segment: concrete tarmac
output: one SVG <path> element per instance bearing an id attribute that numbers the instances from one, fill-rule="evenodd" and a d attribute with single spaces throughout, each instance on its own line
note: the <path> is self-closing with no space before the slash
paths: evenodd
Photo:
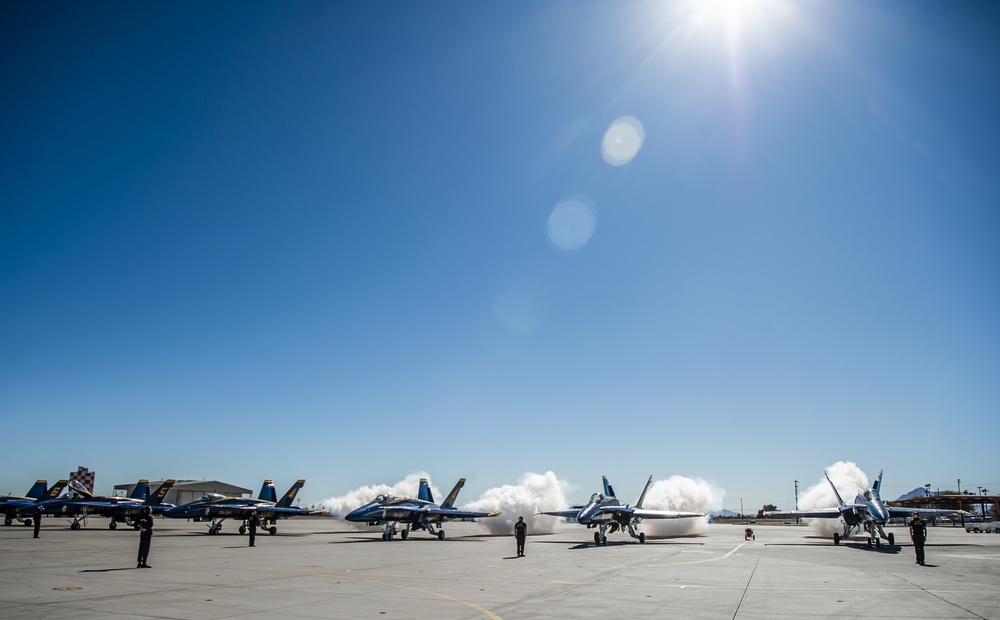
<path id="1" fill-rule="evenodd" d="M 891 528 L 900 546 L 869 550 L 859 539 L 837 546 L 801 526 L 755 526 L 756 541 L 743 542 L 743 525 L 711 524 L 705 536 L 649 540 L 642 545 L 622 534 L 610 534 L 608 546 L 594 546 L 592 530 L 560 522 L 555 534 L 528 536 L 525 558 L 516 558 L 514 536 L 488 536 L 474 523 L 447 523 L 445 542 L 415 531 L 408 540 L 382 541 L 379 528 L 357 531 L 334 519 L 296 519 L 279 522 L 278 536 L 258 535 L 253 549 L 230 520 L 220 535 L 209 536 L 203 523 L 157 519 L 148 569 L 134 568 L 139 535 L 130 528 L 108 529 L 106 520 L 93 518 L 83 530 L 70 531 L 64 520 L 45 518 L 40 539 L 33 539 L 30 526 L 0 527 L 0 618 L 131 619 L 399 618 L 516 619 L 577 618 L 709 618 L 713 619 L 834 618 L 1000 618 L 1000 534 L 970 534 L 959 528 L 930 527 L 926 566 L 916 566 L 906 528 Z"/>

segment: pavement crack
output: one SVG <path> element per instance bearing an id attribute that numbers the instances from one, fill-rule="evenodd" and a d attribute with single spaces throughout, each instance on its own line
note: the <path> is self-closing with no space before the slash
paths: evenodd
<path id="1" fill-rule="evenodd" d="M 754 568 L 752 570 L 747 583 L 744 589 L 739 602 L 737 605 L 733 615 L 733 620 L 734 620 L 738 614 L 743 601 L 751 583 L 760 561 L 759 557 L 755 562 Z"/>
<path id="2" fill-rule="evenodd" d="M 987 620 L 987 618 L 976 613 L 958 604 L 948 600 L 941 596 L 923 587 L 896 573 L 889 572 L 888 574 L 929 595 L 943 602 L 969 614 L 972 616 L 981 620 Z"/>

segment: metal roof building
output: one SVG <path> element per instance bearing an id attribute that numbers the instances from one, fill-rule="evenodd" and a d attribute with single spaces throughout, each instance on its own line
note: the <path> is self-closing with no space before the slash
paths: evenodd
<path id="1" fill-rule="evenodd" d="M 179 505 L 196 500 L 206 493 L 218 493 L 223 495 L 239 497 L 252 494 L 252 490 L 216 480 L 178 480 L 164 498 L 164 502 Z M 120 484 L 113 486 L 116 493 L 120 492 L 124 495 L 129 495 L 137 485 L 137 481 L 125 484 Z M 151 494 L 164 481 L 150 481 L 149 485 Z"/>

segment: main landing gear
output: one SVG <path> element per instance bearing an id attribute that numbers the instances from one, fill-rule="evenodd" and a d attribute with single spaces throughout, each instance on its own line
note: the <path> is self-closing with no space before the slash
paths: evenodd
<path id="1" fill-rule="evenodd" d="M 409 524 L 403 529 L 397 532 L 397 529 L 398 522 L 394 522 L 385 524 L 382 535 L 382 540 L 387 541 L 392 540 L 398 532 L 401 539 L 406 540 L 410 532 L 411 528 L 416 529 L 425 529 L 430 534 L 443 541 L 445 538 L 445 533 L 442 528 L 435 530 L 431 523 L 421 524 Z"/>

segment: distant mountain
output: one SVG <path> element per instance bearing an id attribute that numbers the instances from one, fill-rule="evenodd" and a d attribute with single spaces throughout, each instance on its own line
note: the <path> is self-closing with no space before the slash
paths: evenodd
<path id="1" fill-rule="evenodd" d="M 711 520 L 717 517 L 727 518 L 740 517 L 739 513 L 725 509 L 719 511 L 714 511 L 708 513 Z"/>
<path id="2" fill-rule="evenodd" d="M 923 487 L 918 487 L 913 490 L 902 495 L 894 501 L 901 501 L 917 497 L 927 497 L 927 490 Z"/>

